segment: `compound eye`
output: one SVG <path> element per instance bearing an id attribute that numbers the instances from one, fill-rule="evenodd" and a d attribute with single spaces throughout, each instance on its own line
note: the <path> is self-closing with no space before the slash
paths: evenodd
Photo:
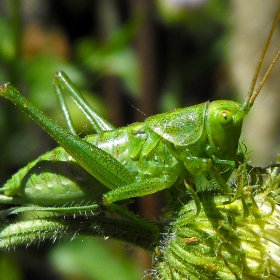
<path id="1" fill-rule="evenodd" d="M 219 123 L 224 124 L 228 124 L 232 122 L 232 113 L 226 110 L 222 110 L 217 114 L 217 118 L 219 122 Z"/>

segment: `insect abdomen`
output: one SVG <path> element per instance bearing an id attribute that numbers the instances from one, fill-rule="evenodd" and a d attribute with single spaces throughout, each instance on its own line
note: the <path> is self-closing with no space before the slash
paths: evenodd
<path id="1" fill-rule="evenodd" d="M 0 191 L 4 192 L 5 196 L 0 197 L 0 202 L 5 203 L 30 203 L 45 206 L 62 206 L 68 203 L 85 203 L 92 202 L 99 203 L 102 199 L 102 195 L 109 190 L 86 171 L 61 147 L 58 147 L 53 150 L 44 154 L 17 172 L 3 187 Z M 87 136 L 85 140 L 107 152 L 124 164 L 131 172 L 137 172 L 137 163 L 130 157 L 130 146 L 136 145 L 138 148 L 131 149 L 137 152 L 140 146 L 137 140 L 137 136 L 133 135 L 133 131 L 140 125 L 132 125 L 130 130 L 126 127 L 115 130 L 93 135 Z M 129 145 L 129 139 L 132 139 L 131 145 Z M 129 137 L 129 133 L 134 136 Z"/>
<path id="2" fill-rule="evenodd" d="M 78 203 L 84 202 L 87 203 L 90 201 L 96 202 L 101 201 L 102 195 L 108 190 L 104 186 L 82 168 L 63 148 L 59 147 L 46 153 L 27 165 L 27 166 L 19 170 L 1 189 L 7 197 L 13 197 L 10 202 L 15 203 L 32 203 L 46 206 L 51 205 L 64 205 L 69 202 Z"/>
<path id="3" fill-rule="evenodd" d="M 147 137 L 147 133 L 143 129 L 143 123 L 135 123 L 131 125 L 114 130 L 105 132 L 100 134 L 97 134 L 86 137 L 86 141 L 87 141 L 101 149 L 111 155 L 119 161 L 132 173 L 138 173 L 138 159 L 144 143 Z"/>

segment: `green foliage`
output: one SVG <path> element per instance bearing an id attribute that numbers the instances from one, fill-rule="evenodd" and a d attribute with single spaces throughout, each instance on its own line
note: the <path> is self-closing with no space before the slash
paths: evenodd
<path id="1" fill-rule="evenodd" d="M 132 280 L 137 280 L 141 278 L 140 274 L 137 269 L 133 260 L 127 258 L 126 253 L 120 243 L 112 242 L 108 240 L 101 240 L 98 238 L 80 237 L 67 244 L 62 244 L 61 246 L 54 248 L 50 256 L 51 261 L 58 270 L 66 277 L 80 279 L 88 279 L 105 280 L 109 279 Z"/>

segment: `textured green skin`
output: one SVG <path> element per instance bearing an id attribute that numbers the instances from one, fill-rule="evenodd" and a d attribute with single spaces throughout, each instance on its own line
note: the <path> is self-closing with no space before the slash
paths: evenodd
<path id="1" fill-rule="evenodd" d="M 225 110 L 230 111 L 233 119 L 234 115 L 240 110 L 241 105 L 231 101 L 216 101 L 211 103 L 207 102 L 198 105 L 180 109 L 150 117 L 143 123 L 143 129 L 147 133 L 147 137 L 141 146 L 135 146 L 139 154 L 138 165 L 139 177 L 136 176 L 136 181 L 135 185 L 130 185 L 118 188 L 104 195 L 104 202 L 108 203 L 135 196 L 141 196 L 152 193 L 171 186 L 175 183 L 181 183 L 187 172 L 191 175 L 201 175 L 207 172 L 211 178 L 219 180 L 221 182 L 219 173 L 228 169 L 229 164 L 234 166 L 234 161 L 237 160 L 238 141 L 240 136 L 242 125 L 242 120 L 236 123 L 232 122 L 225 124 L 217 116 L 218 113 Z M 138 134 L 143 136 L 143 132 Z"/>
<path id="2" fill-rule="evenodd" d="M 15 174 L 12 177 L 3 187 L 4 195 L 0 195 L 0 202 L 27 204 L 26 203 L 44 206 L 67 206 L 80 204 L 97 203 L 102 203 L 102 196 L 108 189 L 102 184 L 87 172 L 61 147 L 58 147 L 44 154 L 21 169 Z"/>
<path id="3" fill-rule="evenodd" d="M 116 158 L 132 176 L 120 183 L 113 184 L 101 183 L 84 170 L 63 148 L 59 147 L 43 155 L 13 176 L 3 187 L 4 195 L 0 196 L 0 202 L 30 203 L 53 206 L 67 203 L 94 202 L 99 202 L 106 189 L 103 184 L 113 190 L 104 196 L 104 202 L 108 203 L 133 197 L 143 196 L 171 186 L 175 184 L 180 184 L 186 176 L 199 175 L 207 173 L 212 177 L 228 169 L 229 165 L 236 161 L 238 142 L 241 133 L 242 121 L 235 124 L 231 123 L 223 124 L 216 114 L 222 110 L 228 110 L 233 116 L 240 109 L 241 105 L 231 101 L 216 101 L 211 103 L 207 102 L 194 106 L 179 109 L 147 118 L 144 123 L 136 123 L 129 126 L 106 132 L 89 136 L 85 140 Z M 100 164 L 98 168 L 110 170 L 105 161 L 105 165 Z"/>

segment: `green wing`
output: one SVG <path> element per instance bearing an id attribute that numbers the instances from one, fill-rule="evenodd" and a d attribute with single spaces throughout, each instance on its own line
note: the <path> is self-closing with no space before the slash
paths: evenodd
<path id="1" fill-rule="evenodd" d="M 176 145 L 183 146 L 190 145 L 196 142 L 201 136 L 204 129 L 204 123 L 207 110 L 210 102 L 205 102 L 197 105 L 184 108 L 177 109 L 173 111 L 153 116 L 147 118 L 145 122 L 145 126 L 153 131 L 165 139 Z"/>

